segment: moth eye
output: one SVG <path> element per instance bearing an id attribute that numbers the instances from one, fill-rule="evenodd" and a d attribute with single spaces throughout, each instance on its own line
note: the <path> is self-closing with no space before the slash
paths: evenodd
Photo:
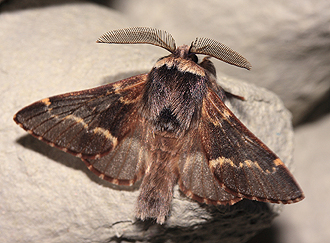
<path id="1" fill-rule="evenodd" d="M 195 53 L 191 53 L 188 55 L 189 59 L 190 59 L 196 63 L 198 63 L 198 59 L 197 55 L 193 54 Z"/>

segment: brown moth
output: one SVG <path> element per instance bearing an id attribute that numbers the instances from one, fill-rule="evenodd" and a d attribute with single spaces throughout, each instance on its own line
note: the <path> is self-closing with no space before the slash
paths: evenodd
<path id="1" fill-rule="evenodd" d="M 211 204 L 231 205 L 245 198 L 259 201 L 284 204 L 298 202 L 304 198 L 302 191 L 289 171 L 278 157 L 263 143 L 243 125 L 225 105 L 226 93 L 216 82 L 216 70 L 209 56 L 239 67 L 250 69 L 251 65 L 245 58 L 225 45 L 207 38 L 197 38 L 190 46 L 184 45 L 177 48 L 173 37 L 165 31 L 143 27 L 137 27 L 107 32 L 98 39 L 98 43 L 111 43 L 130 44 L 145 43 L 159 46 L 168 50 L 171 54 L 159 59 L 149 73 L 135 76 L 113 83 L 92 89 L 64 94 L 44 99 L 28 106 L 19 111 L 14 117 L 15 122 L 35 137 L 47 143 L 82 159 L 91 171 L 106 180 L 119 185 L 132 185 L 137 181 L 142 180 L 135 214 L 139 219 L 153 218 L 162 225 L 169 212 L 173 193 L 173 187 L 177 183 L 184 194 L 202 203 Z M 208 55 L 199 63 L 196 54 Z"/>

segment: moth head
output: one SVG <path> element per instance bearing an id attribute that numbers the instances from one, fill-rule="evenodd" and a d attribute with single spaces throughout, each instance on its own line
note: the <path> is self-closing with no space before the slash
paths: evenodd
<path id="1" fill-rule="evenodd" d="M 170 34 L 165 31 L 147 27 L 133 27 L 129 28 L 109 31 L 102 35 L 97 41 L 97 43 L 106 43 L 129 44 L 152 44 L 163 48 L 175 55 L 192 60 L 197 63 L 198 59 L 196 54 L 202 54 L 211 56 L 225 62 L 242 68 L 251 69 L 251 64 L 242 55 L 223 44 L 214 40 L 206 38 L 197 38 L 190 46 L 183 45 L 177 48 L 174 39 L 171 34 Z"/>

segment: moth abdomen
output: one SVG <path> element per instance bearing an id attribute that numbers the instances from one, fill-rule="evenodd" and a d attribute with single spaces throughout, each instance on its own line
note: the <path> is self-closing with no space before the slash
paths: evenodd
<path id="1" fill-rule="evenodd" d="M 137 216 L 143 220 L 147 218 L 155 218 L 159 224 L 163 224 L 170 209 L 173 195 L 173 190 L 178 178 L 178 171 L 176 159 L 176 155 L 172 152 L 177 149 L 176 140 L 156 135 L 153 142 L 150 145 L 155 147 L 149 149 L 151 151 L 149 164 L 146 169 L 146 172 L 141 184 L 141 188 L 137 203 L 136 210 Z"/>

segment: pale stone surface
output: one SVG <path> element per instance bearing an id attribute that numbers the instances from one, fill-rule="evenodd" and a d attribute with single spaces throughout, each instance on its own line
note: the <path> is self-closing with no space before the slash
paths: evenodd
<path id="1" fill-rule="evenodd" d="M 311 243 L 328 242 L 330 235 L 329 227 L 330 223 L 330 213 L 329 200 L 330 182 L 329 178 L 330 172 L 330 165 L 329 161 L 330 155 L 330 113 L 322 119 L 316 122 L 304 125 L 295 130 L 295 147 L 294 158 L 296 167 L 295 174 L 297 179 L 304 190 L 306 197 L 303 201 L 295 205 L 286 206 L 280 217 L 275 220 L 275 224 L 282 227 L 281 237 L 278 242 L 301 243 Z"/>
<path id="2" fill-rule="evenodd" d="M 138 194 L 137 188 L 125 188 L 114 186 L 98 178 L 88 170 L 80 160 L 51 147 L 28 135 L 13 122 L 12 115 L 22 107 L 47 96 L 93 87 L 148 70 L 158 58 L 167 53 L 157 47 L 136 45 L 135 46 L 95 44 L 95 39 L 104 32 L 113 29 L 132 26 L 131 22 L 119 14 L 106 8 L 91 4 L 72 4 L 67 5 L 5 13 L 0 14 L 0 42 L 1 48 L 0 71 L 2 102 L 0 107 L 1 111 L 0 149 L 0 216 L 0 242 L 107 242 L 121 239 L 145 241 L 170 239 L 175 242 L 189 242 L 193 239 L 206 241 L 239 242 L 247 239 L 257 231 L 268 226 L 275 213 L 279 211 L 279 207 L 269 209 L 266 204 L 248 201 L 237 204 L 229 209 L 201 206 L 181 195 L 176 188 L 170 216 L 164 226 L 155 225 L 151 222 L 136 222 L 134 215 L 134 204 Z M 244 96 L 246 101 L 232 99 L 227 103 L 242 121 L 290 166 L 292 159 L 292 131 L 289 112 L 285 109 L 281 101 L 272 93 L 260 88 L 230 78 L 218 78 L 225 89 L 237 95 Z"/>
<path id="3" fill-rule="evenodd" d="M 330 2 L 325 0 L 276 1 L 244 0 L 210 0 L 206 1 L 192 0 L 188 1 L 182 0 L 156 1 L 152 0 L 128 1 L 116 1 L 118 8 L 134 20 L 135 25 L 150 26 L 165 29 L 173 34 L 179 44 L 189 44 L 197 37 L 205 37 L 212 38 L 229 46 L 240 53 L 250 61 L 253 66 L 251 72 L 247 73 L 242 70 L 221 63 L 217 64 L 225 73 L 243 79 L 274 91 L 283 100 L 285 105 L 293 114 L 294 123 L 297 123 L 330 92 L 330 63 L 329 59 L 330 53 L 330 31 L 329 27 L 330 17 Z"/>

